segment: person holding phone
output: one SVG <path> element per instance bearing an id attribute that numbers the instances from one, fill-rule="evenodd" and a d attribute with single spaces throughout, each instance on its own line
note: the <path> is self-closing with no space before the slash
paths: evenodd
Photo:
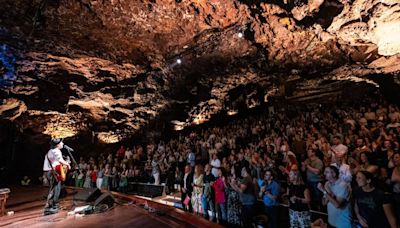
<path id="1" fill-rule="evenodd" d="M 279 208 L 278 209 L 279 204 L 278 199 L 280 191 L 280 187 L 279 183 L 274 180 L 274 176 L 272 170 L 267 170 L 264 175 L 264 181 L 260 189 L 259 195 L 260 197 L 263 201 L 265 208 L 265 212 L 268 216 L 269 220 L 268 221 L 268 227 L 273 228 L 278 228 Z"/>

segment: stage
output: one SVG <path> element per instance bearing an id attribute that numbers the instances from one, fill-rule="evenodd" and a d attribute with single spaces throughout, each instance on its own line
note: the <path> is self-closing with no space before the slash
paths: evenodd
<path id="1" fill-rule="evenodd" d="M 31 186 L 29 187 L 11 187 L 11 191 L 6 206 L 6 211 L 12 214 L 0 217 L 0 227 L 63 227 L 144 227 L 148 228 L 153 227 L 220 227 L 216 224 L 208 221 L 200 217 L 182 211 L 176 208 L 158 203 L 150 200 L 146 200 L 135 196 L 111 192 L 115 200 L 115 206 L 102 213 L 85 215 L 68 215 L 75 207 L 88 204 L 87 202 L 74 200 L 74 194 L 83 189 L 75 188 L 66 188 L 67 192 L 66 196 L 60 200 L 61 210 L 56 214 L 44 216 L 43 211 L 48 188 L 40 186 Z M 150 209 L 145 206 L 146 202 Z"/>

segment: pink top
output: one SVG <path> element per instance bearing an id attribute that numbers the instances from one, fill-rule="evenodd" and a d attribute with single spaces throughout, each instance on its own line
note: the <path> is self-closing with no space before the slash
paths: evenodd
<path id="1" fill-rule="evenodd" d="M 213 183 L 213 187 L 215 191 L 215 197 L 216 203 L 220 204 L 225 203 L 224 183 L 221 177 L 220 177 Z"/>

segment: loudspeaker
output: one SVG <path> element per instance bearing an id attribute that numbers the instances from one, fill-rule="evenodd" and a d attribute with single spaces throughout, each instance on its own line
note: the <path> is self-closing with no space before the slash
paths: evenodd
<path id="1" fill-rule="evenodd" d="M 97 188 L 93 188 L 89 189 L 86 189 L 78 190 L 78 192 L 75 196 L 75 199 L 78 200 L 89 202 L 91 202 L 95 201 L 98 197 L 102 195 L 102 192 Z"/>
<path id="2" fill-rule="evenodd" d="M 164 187 L 163 185 L 158 185 L 139 183 L 130 183 L 129 185 L 130 191 L 127 193 L 132 194 L 139 195 L 152 198 L 158 197 L 163 195 Z"/>
<path id="3" fill-rule="evenodd" d="M 96 199 L 93 206 L 95 206 L 93 207 L 99 206 L 103 204 L 108 206 L 108 208 L 111 208 L 114 204 L 114 200 L 113 196 L 109 193 L 103 193 L 100 197 Z"/>

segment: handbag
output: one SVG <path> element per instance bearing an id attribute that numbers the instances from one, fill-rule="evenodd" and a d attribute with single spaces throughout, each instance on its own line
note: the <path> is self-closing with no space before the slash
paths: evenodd
<path id="1" fill-rule="evenodd" d="M 183 202 L 184 205 L 188 206 L 190 202 L 191 198 L 188 196 L 187 195 Z"/>

